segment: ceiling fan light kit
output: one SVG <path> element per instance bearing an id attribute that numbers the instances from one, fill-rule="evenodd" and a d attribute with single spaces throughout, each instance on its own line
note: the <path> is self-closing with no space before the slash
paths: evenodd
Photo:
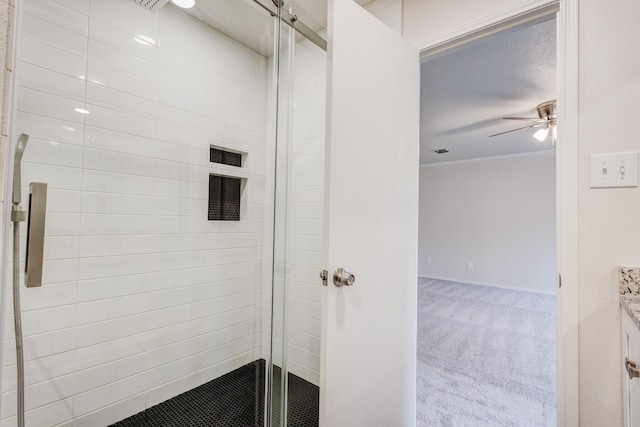
<path id="1" fill-rule="evenodd" d="M 545 140 L 548 137 L 549 133 L 549 128 L 543 128 L 545 129 L 540 129 L 536 131 L 533 135 L 534 138 L 541 142 Z"/>
<path id="2" fill-rule="evenodd" d="M 555 144 L 556 134 L 556 99 L 541 103 L 536 108 L 539 118 L 513 117 L 505 117 L 502 119 L 511 120 L 515 120 L 528 121 L 533 123 L 531 126 L 526 126 L 495 134 L 489 136 L 492 137 L 501 135 L 524 129 L 541 127 L 544 126 L 544 128 L 540 129 L 533 134 L 535 138 L 542 142 L 551 134 L 553 137 L 553 141 Z"/>

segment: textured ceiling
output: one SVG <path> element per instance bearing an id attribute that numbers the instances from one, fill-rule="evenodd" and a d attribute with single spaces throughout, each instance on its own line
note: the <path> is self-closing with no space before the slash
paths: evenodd
<path id="1" fill-rule="evenodd" d="M 524 126 L 529 123 L 500 119 L 507 116 L 538 117 L 535 108 L 539 103 L 556 98 L 556 22 L 554 18 L 544 22 L 508 30 L 471 44 L 471 46 L 423 63 L 421 67 L 421 96 L 420 163 L 424 164 L 552 149 L 551 137 L 542 143 L 531 137 L 536 129 L 526 129 L 490 138 L 489 135 Z M 437 154 L 432 151 L 441 148 L 449 149 L 449 153 Z"/>

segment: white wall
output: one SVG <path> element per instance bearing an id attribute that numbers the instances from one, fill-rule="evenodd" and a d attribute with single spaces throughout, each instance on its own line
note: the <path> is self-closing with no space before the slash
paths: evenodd
<path id="1" fill-rule="evenodd" d="M 640 30 L 635 19 L 640 13 L 640 3 L 633 0 L 615 0 L 611 1 L 580 1 L 579 22 L 580 29 L 579 48 L 580 55 L 579 94 L 579 134 L 580 154 L 578 226 L 579 230 L 579 352 L 580 388 L 579 392 L 580 422 L 583 426 L 616 426 L 622 423 L 621 383 L 620 322 L 616 269 L 617 265 L 638 265 L 640 250 L 640 189 L 589 189 L 589 155 L 610 152 L 638 151 L 637 118 L 640 114 L 640 104 L 634 101 L 640 93 L 640 78 L 637 71 L 640 66 L 640 56 L 632 54 L 640 42 Z M 486 0 L 481 3 L 462 0 L 454 2 L 442 0 L 438 1 L 404 0 L 404 35 L 415 42 L 435 34 L 458 27 L 471 19 L 482 19 L 489 11 L 505 9 L 518 2 L 502 0 Z"/>
<path id="2" fill-rule="evenodd" d="M 589 189 L 589 156 L 593 154 L 639 150 L 638 127 L 640 86 L 640 56 L 632 54 L 640 43 L 640 28 L 635 17 L 640 16 L 640 3 L 633 0 L 580 2 L 579 125 L 580 156 L 579 183 L 579 274 L 580 408 L 581 422 L 588 426 L 621 425 L 621 375 L 620 312 L 616 269 L 617 265 L 640 265 L 640 189 Z M 597 123 L 607 123 L 606 130 Z"/>
<path id="3" fill-rule="evenodd" d="M 420 276 L 555 294 L 555 151 L 548 151 L 516 156 L 508 156 L 470 161 L 423 165 L 420 170 L 419 266 Z M 467 267 L 467 262 L 473 262 L 473 270 Z"/>
<path id="4" fill-rule="evenodd" d="M 490 0 L 480 1 L 458 0 L 403 0 L 403 37 L 416 45 L 420 45 L 425 41 L 451 31 L 459 27 L 473 23 L 504 11 L 510 8 L 524 4 L 540 3 L 540 0 Z"/>
<path id="5" fill-rule="evenodd" d="M 51 425 L 75 419 L 75 425 L 106 425 L 260 358 L 263 220 L 267 90 L 267 59 L 169 6 L 153 14 L 126 0 L 95 0 L 80 2 L 26 0 L 19 63 L 17 131 L 31 134 L 24 158 L 22 182 L 44 181 L 49 183 L 47 228 L 43 288 L 21 290 L 25 341 L 27 425 Z M 243 222 L 207 222 L 209 143 L 247 152 L 247 209 Z M 4 348 L 5 366 L 2 388 L 2 426 L 15 425 L 15 365 L 12 312 L 8 305 Z M 161 43 L 144 45 L 133 40 L 142 33 Z M 83 116 L 73 109 L 84 107 L 91 113 Z"/>
<path id="6" fill-rule="evenodd" d="M 398 33 L 402 33 L 402 0 L 376 0 L 364 7 L 365 9 L 390 28 Z"/>

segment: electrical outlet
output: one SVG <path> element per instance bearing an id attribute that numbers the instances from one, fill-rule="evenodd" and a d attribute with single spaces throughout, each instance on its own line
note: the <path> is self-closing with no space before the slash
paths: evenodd
<path id="1" fill-rule="evenodd" d="M 474 267 L 474 262 L 472 261 L 468 261 L 467 264 L 467 268 L 469 269 L 473 269 Z"/>
<path id="2" fill-rule="evenodd" d="M 425 261 L 427 263 L 425 264 L 429 264 L 430 266 L 431 262 L 431 258 L 429 257 L 427 257 Z"/>

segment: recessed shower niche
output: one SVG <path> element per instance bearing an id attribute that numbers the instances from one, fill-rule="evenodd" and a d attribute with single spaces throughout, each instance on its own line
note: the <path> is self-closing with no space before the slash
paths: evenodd
<path id="1" fill-rule="evenodd" d="M 243 190 L 245 186 L 244 180 L 240 178 L 216 175 L 209 175 L 209 190 L 208 221 L 240 221 L 241 215 L 242 198 Z"/>
<path id="2" fill-rule="evenodd" d="M 209 176 L 208 211 L 208 221 L 240 221 L 245 211 L 244 207 L 246 204 L 243 197 L 247 179 L 246 176 L 238 176 L 238 173 L 241 169 L 247 154 L 245 153 L 211 145 L 210 148 L 210 168 L 213 172 Z"/>

